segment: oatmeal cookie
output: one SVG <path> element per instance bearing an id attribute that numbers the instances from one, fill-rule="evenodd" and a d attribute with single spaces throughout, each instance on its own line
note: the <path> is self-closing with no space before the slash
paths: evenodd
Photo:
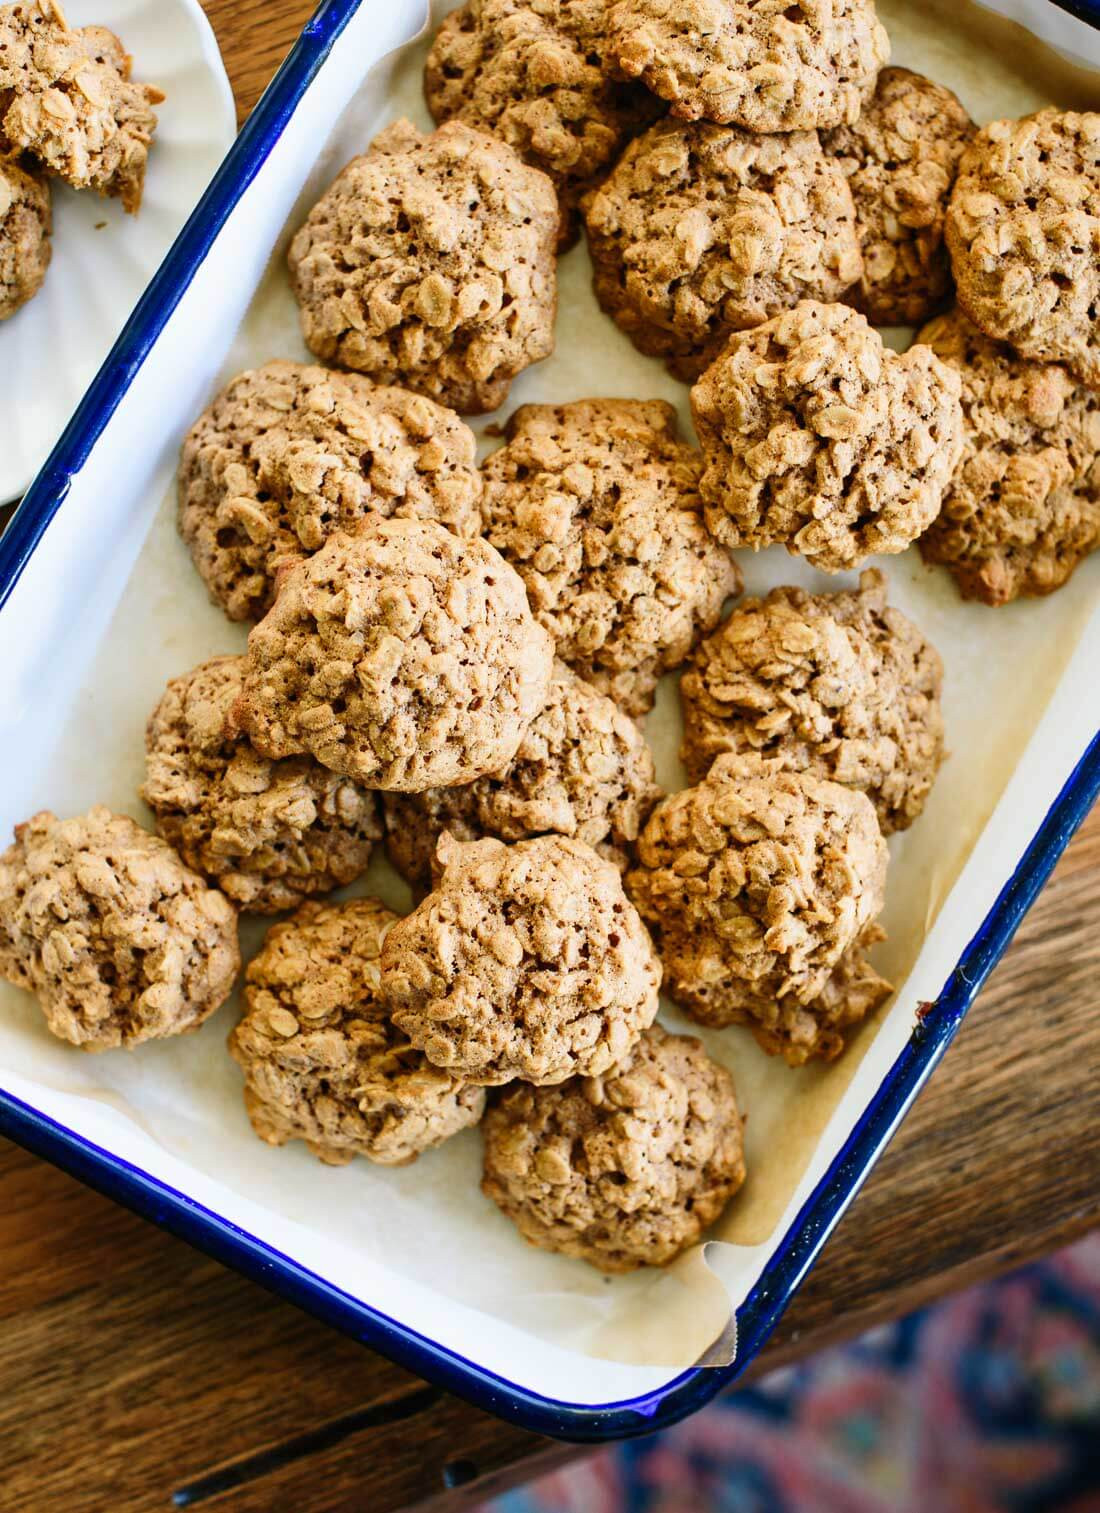
<path id="1" fill-rule="evenodd" d="M 482 1191 L 495 1201 L 528 1242 L 540 1248 L 584 1259 L 606 1272 L 625 1272 L 643 1265 L 665 1265 L 700 1238 L 745 1180 L 741 1123 L 730 1073 L 708 1057 L 699 1039 L 669 1035 L 656 1024 L 644 1033 L 628 1057 L 602 1075 L 574 1079 L 554 1087 L 533 1087 L 520 1083 L 500 1094 L 484 1119 L 485 1152 Z"/>
<path id="2" fill-rule="evenodd" d="M 742 600 L 725 623 L 696 649 L 680 683 L 685 732 L 681 755 L 692 783 L 702 781 L 716 757 L 727 752 L 761 755 L 770 762 L 864 791 L 874 804 L 884 835 L 908 827 L 922 810 L 943 757 L 942 662 L 937 652 L 905 616 L 886 604 L 886 579 L 875 569 L 862 573 L 859 590 L 817 595 L 792 587 L 778 587 L 762 599 Z"/>
<path id="3" fill-rule="evenodd" d="M 947 566 L 964 596 L 1000 606 L 1017 597 L 1048 594 L 1066 582 L 1082 558 L 1100 546 L 1100 392 L 1077 383 L 1063 365 L 1025 360 L 1006 345 L 986 337 L 957 309 L 926 327 L 919 337 L 961 375 L 965 447 L 938 517 L 918 543 L 926 561 Z"/>
<path id="4" fill-rule="evenodd" d="M 659 115 L 661 104 L 643 87 L 612 78 L 606 64 L 606 0 L 546 0 L 535 6 L 524 0 L 469 0 L 444 18 L 427 59 L 424 88 L 428 105 L 437 123 L 456 118 L 508 142 L 526 162 L 546 173 L 556 186 L 563 209 L 562 240 L 566 245 L 575 239 L 577 197 L 608 168 L 628 139 Z"/>
<path id="5" fill-rule="evenodd" d="M 618 870 L 583 843 L 559 836 L 543 836 L 508 846 L 493 838 L 462 844 L 446 834 L 439 843 L 440 878 L 436 890 L 388 934 L 382 953 L 382 992 L 394 1022 L 434 1064 L 477 1084 L 496 1085 L 518 1078 L 537 1084 L 559 1083 L 572 1076 L 598 1076 L 626 1054 L 657 1013 L 660 968 L 648 934 L 624 893 Z"/>
<path id="6" fill-rule="evenodd" d="M 45 180 L 23 169 L 13 160 L 0 158 L 0 320 L 6 320 L 35 295 L 41 286 L 51 259 L 52 216 L 49 186 Z"/>
<path id="7" fill-rule="evenodd" d="M 376 137 L 367 153 L 352 160 L 322 197 L 290 244 L 289 267 L 307 345 L 320 359 L 367 374 L 381 383 L 400 383 L 467 414 L 493 410 L 503 403 L 515 374 L 552 353 L 556 295 L 556 248 L 560 218 L 556 191 L 545 174 L 527 165 L 507 143 L 452 120 L 427 137 L 403 119 Z"/>
<path id="8" fill-rule="evenodd" d="M 803 302 L 793 310 L 736 337 L 692 390 L 692 408 L 706 463 L 699 487 L 707 504 L 706 521 L 713 535 L 729 547 L 781 544 L 827 572 L 846 570 L 871 554 L 901 552 L 932 523 L 962 450 L 960 377 L 922 344 L 900 355 L 886 348 L 862 315 L 844 306 Z"/>
<path id="9" fill-rule="evenodd" d="M 15 828 L 15 842 L 0 858 L 0 976 L 36 995 L 52 1034 L 92 1052 L 193 1031 L 226 1000 L 240 965 L 235 909 L 227 898 L 186 867 L 166 842 L 145 832 L 130 819 L 96 805 L 84 815 L 62 821 L 46 810 Z"/>
<path id="10" fill-rule="evenodd" d="M 379 988 L 380 956 L 385 935 L 399 918 L 374 898 L 363 898 L 336 905 L 305 903 L 292 918 L 273 927 L 246 972 L 245 1015 L 230 1036 L 229 1048 L 244 1073 L 246 1108 L 257 1135 L 272 1146 L 301 1138 L 313 1154 L 329 1165 L 344 1165 L 358 1155 L 383 1165 L 406 1165 L 423 1152 L 479 1121 L 484 1108 L 485 1092 L 431 1066 L 391 1023 L 381 1004 Z"/>
<path id="11" fill-rule="evenodd" d="M 634 716 L 650 709 L 660 674 L 682 663 L 693 643 L 717 624 L 725 598 L 740 591 L 741 577 L 731 557 L 711 539 L 703 524 L 698 485 L 701 462 L 697 453 L 677 437 L 675 411 L 663 401 L 586 400 L 558 406 L 529 404 L 516 411 L 507 426 L 506 443 L 484 464 L 486 535 L 522 575 L 536 619 L 554 636 L 558 656 Z"/>
<path id="12" fill-rule="evenodd" d="M 244 657 L 226 656 L 210 660 L 170 683 L 148 723 L 146 735 L 147 770 L 141 794 L 156 816 L 158 832 L 178 851 L 186 863 L 221 888 L 240 908 L 263 914 L 291 909 L 310 895 L 327 892 L 355 880 L 368 866 L 373 842 L 382 837 L 375 796 L 304 755 L 273 762 L 257 753 L 247 740 L 227 730 L 228 717 L 241 692 L 246 662 Z"/>
<path id="13" fill-rule="evenodd" d="M 880 68 L 889 58 L 889 42 L 872 0 L 690 0 L 611 0 L 608 17 L 611 54 L 626 77 L 642 79 L 655 93 L 670 102 L 673 115 L 690 120 L 704 118 L 765 134 L 832 126 L 855 120 Z"/>
<path id="14" fill-rule="evenodd" d="M 337 530 L 354 532 L 365 518 L 436 519 L 464 538 L 479 535 L 481 485 L 474 434 L 452 411 L 406 389 L 376 385 L 362 376 L 279 360 L 239 375 L 198 419 L 183 444 L 179 475 L 179 528 L 212 598 L 235 620 L 260 619 L 271 606 L 277 572 L 291 559 L 313 553 Z"/>
<path id="15" fill-rule="evenodd" d="M 666 991 L 697 1021 L 714 1026 L 745 1022 L 764 1049 L 796 1066 L 812 1058 L 833 1059 L 843 1048 L 842 1031 L 887 997 L 890 989 L 865 961 L 863 949 L 881 936 L 874 922 L 883 904 L 888 853 L 871 802 L 864 794 L 804 773 L 781 770 L 754 757 L 719 756 L 700 785 L 671 796 L 655 809 L 638 842 L 639 866 L 627 875 L 628 890 L 654 934 L 664 967 Z"/>
<path id="16" fill-rule="evenodd" d="M 57 0 L 24 0 L 0 8 L 0 147 L 5 153 L 28 153 L 48 171 L 78 189 L 92 189 L 105 196 L 119 198 L 130 214 L 140 208 L 149 149 L 158 122 L 152 107 L 165 98 L 160 90 L 130 80 L 131 61 L 118 38 L 102 26 L 71 30 Z"/>
<path id="17" fill-rule="evenodd" d="M 584 842 L 624 872 L 638 832 L 661 793 L 655 782 L 653 758 L 638 725 L 612 702 L 558 661 L 555 666 L 547 703 L 528 729 L 512 761 L 504 769 L 466 786 L 432 789 L 420 794 L 388 794 L 383 800 L 388 856 L 404 877 L 416 888 L 430 887 L 435 846 L 445 829 L 462 842 L 489 836 L 511 842 L 546 833 L 562 834 Z"/>
<path id="18" fill-rule="evenodd" d="M 763 137 L 737 128 L 669 121 L 659 123 L 631 144 L 603 185 L 585 200 L 586 225 L 594 269 L 594 288 L 600 304 L 643 353 L 666 359 L 674 375 L 690 382 L 719 354 L 731 333 L 757 325 L 804 298 L 837 299 L 861 276 L 862 264 L 852 194 L 841 166 L 826 156 L 814 131 Z"/>
<path id="19" fill-rule="evenodd" d="M 947 213 L 946 235 L 961 307 L 987 335 L 1008 342 L 1020 355 L 1035 361 L 1064 361 L 1082 382 L 1100 388 L 1100 112 L 1073 113 L 1048 109 L 1019 121 L 1000 120 L 983 127 L 963 156 Z"/>
<path id="20" fill-rule="evenodd" d="M 262 754 L 277 759 L 310 751 L 324 766 L 382 790 L 413 791 L 470 782 L 509 763 L 547 696 L 553 664 L 552 639 L 532 618 L 522 580 L 481 537 L 464 542 L 433 521 L 373 520 L 355 536 L 336 532 L 317 553 L 286 570 L 271 611 L 250 634 L 243 690 L 233 718 Z"/>
<path id="21" fill-rule="evenodd" d="M 947 88 L 904 68 L 887 68 L 879 76 L 875 92 L 856 122 L 838 127 L 825 138 L 824 145 L 849 177 L 863 256 L 863 276 L 846 299 L 878 326 L 915 325 L 929 318 L 948 301 L 952 286 L 949 257 L 944 242 L 944 224 L 948 201 L 960 158 L 976 129 L 958 98 Z"/>

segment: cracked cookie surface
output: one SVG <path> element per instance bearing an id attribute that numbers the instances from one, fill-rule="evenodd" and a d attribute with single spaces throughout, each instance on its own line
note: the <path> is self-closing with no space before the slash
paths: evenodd
<path id="1" fill-rule="evenodd" d="M 642 79 L 656 94 L 669 101 L 673 114 L 690 120 L 704 118 L 767 134 L 830 126 L 855 120 L 879 70 L 889 57 L 889 42 L 871 0 L 701 0 L 612 0 L 608 14 L 612 55 L 625 76 Z"/>
<path id="2" fill-rule="evenodd" d="M 921 812 L 943 757 L 943 721 L 940 705 L 943 669 L 939 655 L 911 621 L 886 603 L 886 582 L 880 571 L 868 569 L 861 576 L 859 590 L 816 595 L 791 587 L 774 588 L 764 599 L 743 599 L 722 626 L 696 649 L 680 683 L 685 732 L 681 756 L 692 782 L 702 781 L 715 758 L 723 753 L 756 754 L 781 766 L 824 778 L 866 793 L 873 802 L 884 834 L 908 827 Z"/>
<path id="3" fill-rule="evenodd" d="M 981 329 L 1034 361 L 1064 361 L 1082 382 L 1100 388 L 1100 112 L 1060 112 L 1051 108 L 1017 121 L 1000 119 L 982 128 L 964 154 L 948 208 L 946 231 L 960 306 Z"/>
<path id="4" fill-rule="evenodd" d="M 13 161 L 0 158 L 0 320 L 7 319 L 32 298 L 42 286 L 51 258 L 52 215 L 49 186 L 44 179 L 27 171 Z"/>
<path id="5" fill-rule="evenodd" d="M 526 405 L 517 410 L 508 423 L 505 444 L 483 465 L 485 534 L 523 577 L 535 617 L 553 636 L 558 656 L 634 716 L 649 710 L 660 674 L 681 664 L 694 642 L 717 624 L 724 600 L 741 589 L 740 573 L 729 554 L 706 532 L 698 490 L 700 456 L 677 436 L 675 411 L 663 401 L 586 400 L 564 405 Z"/>
<path id="6" fill-rule="evenodd" d="M 780 543 L 827 572 L 846 570 L 872 554 L 904 551 L 934 520 L 963 447 L 959 375 L 920 343 L 901 355 L 889 350 L 861 314 L 845 306 L 804 302 L 794 309 L 734 338 L 691 391 L 692 410 L 706 463 L 700 484 L 711 534 L 727 545 L 760 547 Z"/>
<path id="7" fill-rule="evenodd" d="M 507 143 L 453 120 L 427 136 L 402 119 L 375 138 L 366 154 L 352 160 L 318 201 L 291 243 L 288 260 L 306 344 L 321 360 L 368 374 L 378 382 L 401 384 L 466 414 L 493 410 L 502 403 L 517 372 L 552 353 L 556 295 L 556 247 L 560 217 L 557 195 L 547 175 L 528 166 Z"/>
<path id="8" fill-rule="evenodd" d="M 305 898 L 350 883 L 367 868 L 374 842 L 382 837 L 375 795 L 302 755 L 274 761 L 258 754 L 247 740 L 226 728 L 241 691 L 246 658 L 232 656 L 213 659 L 170 682 L 148 724 L 146 735 L 146 777 L 140 793 L 156 816 L 158 832 L 178 851 L 187 864 L 216 884 L 242 909 L 267 914 L 293 908 Z"/>
<path id="9" fill-rule="evenodd" d="M 1084 557 L 1100 546 L 1100 392 L 1077 382 L 1064 365 L 1031 361 L 1017 355 L 1009 346 L 986 337 L 957 309 L 923 329 L 919 337 L 961 375 L 964 422 L 964 452 L 946 493 L 940 514 L 918 542 L 925 560 L 948 567 L 964 596 L 999 606 L 1018 597 L 1050 593 L 1064 584 Z"/>
<path id="10" fill-rule="evenodd" d="M 451 410 L 401 388 L 377 385 L 365 377 L 278 359 L 236 377 L 194 423 L 183 444 L 179 473 L 179 528 L 212 598 L 235 620 L 260 619 L 271 606 L 280 567 L 315 551 L 337 530 L 353 531 L 368 518 L 435 519 L 464 538 L 479 534 L 481 485 L 473 433 Z"/>
<path id="11" fill-rule="evenodd" d="M 388 794 L 383 799 L 387 854 L 412 886 L 426 890 L 431 884 L 436 843 L 445 830 L 462 842 L 489 836 L 511 842 L 549 832 L 569 836 L 589 845 L 623 872 L 641 827 L 661 793 L 655 782 L 653 758 L 638 725 L 609 699 L 559 662 L 555 667 L 547 702 L 527 731 L 512 761 L 503 769 L 466 786 L 432 789 L 420 794 Z"/>
<path id="12" fill-rule="evenodd" d="M 883 905 L 888 853 L 872 806 L 866 795 L 804 773 L 779 770 L 757 758 L 720 755 L 701 784 L 667 798 L 655 810 L 638 841 L 638 866 L 627 875 L 627 889 L 653 933 L 663 963 L 665 991 L 695 1019 L 715 1027 L 744 1022 L 764 1049 L 796 1066 L 812 1058 L 833 1059 L 843 1048 L 845 1031 L 884 999 L 891 989 L 867 963 L 863 950 L 881 936 L 874 922 Z"/>
<path id="13" fill-rule="evenodd" d="M 863 267 L 852 194 L 841 165 L 827 158 L 814 131 L 767 137 L 733 127 L 668 121 L 658 124 L 632 142 L 602 186 L 584 201 L 586 227 L 594 268 L 594 288 L 600 304 L 642 352 L 665 359 L 674 375 L 690 382 L 719 354 L 732 332 L 756 325 L 803 299 L 838 300 L 860 276 Z"/>
<path id="14" fill-rule="evenodd" d="M 316 1157 L 330 1165 L 344 1165 L 358 1155 L 383 1165 L 403 1165 L 481 1119 L 485 1092 L 431 1066 L 389 1021 L 379 995 L 379 961 L 385 935 L 399 918 L 374 898 L 363 898 L 337 905 L 305 904 L 291 919 L 273 927 L 246 972 L 245 1015 L 230 1036 L 230 1051 L 244 1073 L 246 1109 L 258 1136 L 271 1145 L 301 1138 Z"/>
<path id="15" fill-rule="evenodd" d="M 15 828 L 15 843 L 0 855 L 0 975 L 36 995 L 52 1034 L 92 1052 L 126 1046 L 195 1030 L 229 995 L 240 964 L 236 911 L 227 898 L 190 870 L 164 841 L 101 805 L 65 821 L 45 810 Z"/>
<path id="16" fill-rule="evenodd" d="M 472 781 L 509 763 L 547 695 L 553 664 L 552 640 L 532 617 L 521 578 L 484 539 L 462 541 L 436 523 L 396 520 L 371 521 L 355 536 L 337 532 L 317 553 L 287 570 L 270 613 L 250 633 L 243 691 L 233 717 L 262 754 L 277 758 L 309 752 L 325 766 L 376 788 L 411 792 Z"/>
<path id="17" fill-rule="evenodd" d="M 446 835 L 440 842 L 441 875 L 435 890 L 387 936 L 382 959 L 383 993 L 394 1022 L 434 1064 L 476 1083 L 495 1086 L 518 1077 L 536 1084 L 558 1083 L 573 1075 L 598 1075 L 624 1056 L 656 1015 L 661 968 L 635 907 L 626 898 L 617 869 L 581 842 L 549 835 L 508 846 L 492 838 L 462 845 Z"/>
<path id="18" fill-rule="evenodd" d="M 708 1057 L 697 1038 L 669 1035 L 656 1024 L 645 1032 L 627 1058 L 600 1076 L 576 1078 L 555 1087 L 514 1086 L 495 1099 L 484 1120 L 485 1154 L 482 1187 L 533 1246 L 584 1259 L 609 1274 L 647 1265 L 665 1265 L 701 1237 L 745 1180 L 741 1123 L 730 1073 Z"/>

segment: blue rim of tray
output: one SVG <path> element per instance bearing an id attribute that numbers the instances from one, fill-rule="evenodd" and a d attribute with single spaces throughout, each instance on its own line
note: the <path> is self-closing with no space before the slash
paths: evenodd
<path id="1" fill-rule="evenodd" d="M 574 1404 L 549 1398 L 503 1379 L 347 1294 L 224 1218 L 0 1089 L 0 1132 L 91 1186 L 421 1376 L 535 1432 L 578 1442 L 598 1442 L 652 1432 L 693 1412 L 734 1381 L 755 1357 L 911 1102 L 949 1044 L 970 1005 L 1100 790 L 1100 732 L 1096 733 L 937 999 L 923 1016 L 845 1144 L 803 1207 L 736 1315 L 739 1342 L 736 1362 L 725 1368 L 691 1368 L 647 1395 L 601 1405 Z M 0 608 L 4 604 L 78 472 L 238 200 L 263 164 L 309 84 L 362 0 L 324 0 L 264 95 L 137 307 L 0 542 Z M 1052 0 L 1088 24 L 1100 28 L 1100 0 Z"/>

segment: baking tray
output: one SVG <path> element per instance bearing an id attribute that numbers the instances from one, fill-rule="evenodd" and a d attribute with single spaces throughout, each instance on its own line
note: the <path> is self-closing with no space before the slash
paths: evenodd
<path id="1" fill-rule="evenodd" d="M 0 747 L 5 754 L 4 825 L 35 808 L 40 758 L 57 740 L 74 709 L 109 720 L 111 701 L 97 699 L 93 654 L 111 622 L 140 552 L 151 552 L 149 496 L 172 465 L 182 431 L 208 398 L 301 186 L 315 173 L 316 150 L 371 64 L 413 37 L 423 19 L 419 8 L 354 0 L 327 0 L 310 21 L 157 275 L 0 544 Z M 445 1299 L 432 1329 L 327 1275 L 323 1252 L 293 1254 L 259 1234 L 244 1203 L 229 1211 L 203 1199 L 180 1162 L 150 1166 L 129 1158 L 108 1117 L 59 1118 L 52 1096 L 28 1096 L 25 1069 L 0 1061 L 0 1129 L 21 1144 L 421 1375 L 533 1430 L 573 1440 L 601 1440 L 648 1432 L 690 1413 L 733 1380 L 754 1357 L 933 1066 L 1100 788 L 1100 702 L 1094 668 L 1100 651 L 1100 613 L 1084 627 L 992 819 L 974 846 L 955 888 L 964 888 L 975 925 L 912 1020 L 859 1114 L 762 1263 L 736 1308 L 733 1358 L 725 1364 L 643 1372 L 644 1390 L 592 1399 L 601 1381 L 618 1379 L 589 1363 L 586 1401 L 571 1400 L 569 1371 L 547 1371 L 546 1386 L 489 1365 L 476 1328 L 465 1330 L 466 1348 L 455 1348 Z M 1001 0 L 1000 12 L 1041 27 L 1055 17 L 1053 37 L 1064 50 L 1100 67 L 1100 7 L 1077 0 L 1070 22 L 1036 0 Z M 166 593 L 174 593 L 175 558 L 165 574 Z"/>

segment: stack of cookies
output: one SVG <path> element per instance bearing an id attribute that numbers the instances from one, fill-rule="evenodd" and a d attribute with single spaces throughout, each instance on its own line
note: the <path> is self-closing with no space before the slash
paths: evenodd
<path id="1" fill-rule="evenodd" d="M 277 360 L 234 378 L 188 433 L 179 474 L 179 529 L 214 602 L 252 627 L 245 656 L 220 656 L 171 681 L 149 721 L 144 789 L 159 837 L 99 810 L 67 822 L 37 815 L 0 862 L 0 971 L 38 993 L 54 1032 L 94 1049 L 192 1029 L 226 996 L 237 961 L 233 912 L 284 913 L 245 972 L 245 1015 L 230 1037 L 255 1131 L 273 1145 L 300 1138 L 323 1161 L 401 1163 L 481 1121 L 485 1190 L 530 1242 L 616 1271 L 669 1261 L 704 1232 L 744 1180 L 741 1123 L 729 1074 L 696 1041 L 656 1025 L 659 987 L 703 1026 L 746 1025 L 762 1048 L 793 1066 L 833 1058 L 892 990 L 872 964 L 890 859 L 885 838 L 921 816 L 944 755 L 941 659 L 917 627 L 889 604 L 885 574 L 866 560 L 919 546 L 988 603 L 1055 588 L 1100 538 L 1097 322 L 1100 233 L 1100 116 L 1043 114 L 977 131 L 951 91 L 887 62 L 888 44 L 870 1 L 466 0 L 434 38 L 425 75 L 434 133 L 397 121 L 342 171 L 291 241 L 289 271 L 314 365 Z M 517 374 L 552 351 L 557 257 L 584 224 L 600 304 L 636 345 L 690 384 L 697 449 L 663 401 L 572 396 L 516 409 L 481 467 L 465 415 L 497 409 Z M 743 599 L 737 552 L 775 544 L 828 574 L 861 567 L 858 585 Z M 686 790 L 663 797 L 641 725 L 663 674 L 680 669 Z M 373 898 L 326 898 L 361 875 L 382 840 L 417 903 L 403 919 Z M 887 348 L 876 326 L 930 323 L 905 353 Z"/>

